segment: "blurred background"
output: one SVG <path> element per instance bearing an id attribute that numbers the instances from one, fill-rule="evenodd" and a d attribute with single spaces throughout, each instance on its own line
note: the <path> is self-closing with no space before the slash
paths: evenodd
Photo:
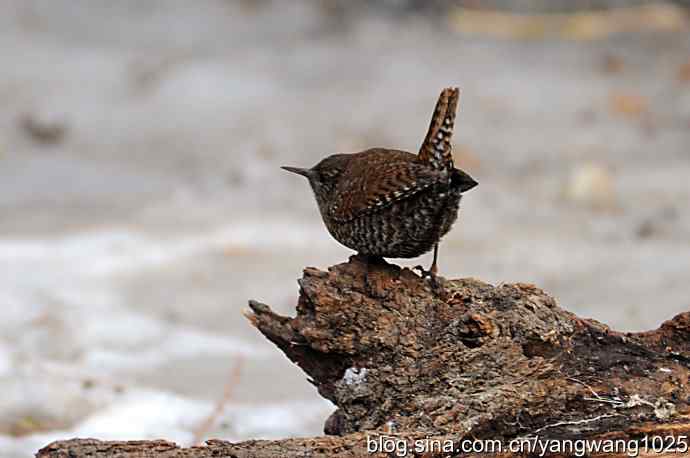
<path id="1" fill-rule="evenodd" d="M 308 384 L 303 373 L 251 327 L 241 314 L 249 297 L 266 302 L 283 314 L 293 314 L 302 268 L 345 262 L 351 253 L 325 231 L 306 181 L 279 170 L 280 165 L 311 166 L 326 155 L 384 145 L 417 152 L 440 89 L 453 84 L 463 89 L 454 142 L 455 161 L 481 183 L 464 198 L 459 221 L 441 245 L 440 268 L 444 277 L 476 277 L 491 283 L 531 282 L 555 296 L 562 307 L 625 331 L 651 329 L 690 306 L 688 275 L 690 268 L 690 25 L 686 2 L 600 1 L 261 1 L 53 1 L 1 0 L 0 9 L 0 457 L 28 456 L 51 440 L 76 436 L 109 439 L 167 438 L 186 445 L 211 437 L 233 440 L 319 434 L 333 407 Z M 431 261 L 426 257 L 402 262 L 408 266 Z"/>

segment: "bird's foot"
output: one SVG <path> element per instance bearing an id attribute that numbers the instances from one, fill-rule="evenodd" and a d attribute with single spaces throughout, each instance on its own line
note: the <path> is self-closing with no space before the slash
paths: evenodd
<path id="1" fill-rule="evenodd" d="M 413 270 L 418 270 L 420 274 L 420 275 L 423 279 L 428 278 L 434 278 L 436 277 L 436 273 L 433 269 L 425 270 L 423 266 L 419 265 L 418 265 L 414 267 L 413 266 Z"/>
<path id="2" fill-rule="evenodd" d="M 419 272 L 422 279 L 428 279 L 433 291 L 439 294 L 443 292 L 443 283 L 444 279 L 438 275 L 437 267 L 433 264 L 429 270 L 424 269 L 422 265 L 418 265 L 413 268 L 413 270 L 419 271 Z"/>
<path id="3" fill-rule="evenodd" d="M 381 256 L 363 255 L 356 255 L 365 262 L 364 271 L 364 279 L 367 289 L 372 296 L 377 297 L 386 297 L 393 284 L 391 281 L 398 278 L 400 274 L 400 268 L 393 264 L 389 264 Z"/>
<path id="4" fill-rule="evenodd" d="M 415 266 L 412 270 L 419 270 L 420 274 L 423 279 L 428 277 L 432 279 L 432 280 L 437 278 L 438 270 L 436 256 L 437 256 L 435 251 L 433 262 L 429 269 L 430 270 L 426 270 L 420 265 Z"/>

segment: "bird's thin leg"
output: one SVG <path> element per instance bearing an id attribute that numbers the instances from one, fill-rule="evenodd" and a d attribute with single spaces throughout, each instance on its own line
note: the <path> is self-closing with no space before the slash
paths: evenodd
<path id="1" fill-rule="evenodd" d="M 437 262 L 438 258 L 438 249 L 439 245 L 437 241 L 434 247 L 434 251 L 433 260 L 432 264 L 430 268 L 430 272 L 432 277 L 436 277 L 436 276 L 438 272 Z"/>

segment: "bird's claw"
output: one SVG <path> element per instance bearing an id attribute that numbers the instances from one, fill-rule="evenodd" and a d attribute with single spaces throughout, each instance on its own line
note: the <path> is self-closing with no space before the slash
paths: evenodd
<path id="1" fill-rule="evenodd" d="M 416 265 L 418 266 L 413 267 L 413 270 L 418 270 L 422 279 L 429 278 L 435 278 L 435 274 L 432 269 L 428 270 L 424 269 L 424 267 L 420 265 Z"/>
<path id="2" fill-rule="evenodd" d="M 425 269 L 420 265 L 413 267 L 413 270 L 419 271 L 421 278 L 424 279 L 429 278 L 429 281 L 432 288 L 436 293 L 440 293 L 443 289 L 441 281 L 442 279 L 437 275 L 437 271 L 433 267 L 428 270 Z"/>

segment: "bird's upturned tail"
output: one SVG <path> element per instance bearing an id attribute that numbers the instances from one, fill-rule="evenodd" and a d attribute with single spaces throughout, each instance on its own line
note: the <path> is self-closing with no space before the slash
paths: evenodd
<path id="1" fill-rule="evenodd" d="M 428 162 L 438 169 L 454 169 L 452 154 L 451 142 L 459 96 L 459 88 L 446 88 L 441 93 L 438 99 L 431 121 L 426 137 L 419 151 L 419 161 L 424 162 Z"/>

